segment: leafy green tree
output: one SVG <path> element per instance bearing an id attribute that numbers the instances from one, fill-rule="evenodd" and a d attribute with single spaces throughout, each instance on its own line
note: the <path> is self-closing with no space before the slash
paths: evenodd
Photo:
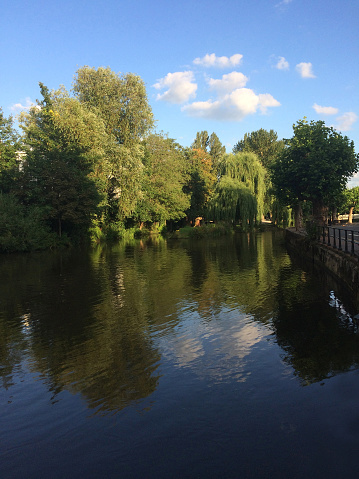
<path id="1" fill-rule="evenodd" d="M 286 147 L 278 157 L 277 161 L 272 165 L 272 179 L 277 196 L 288 205 L 296 206 L 305 199 L 311 201 L 313 206 L 313 216 L 316 223 L 321 224 L 326 220 L 328 206 L 332 204 L 345 188 L 347 180 L 358 170 L 358 155 L 355 154 L 353 142 L 330 127 L 326 127 L 323 121 L 313 121 L 309 123 L 304 119 L 293 125 L 294 135 L 287 143 Z"/>
<path id="2" fill-rule="evenodd" d="M 213 198 L 210 204 L 210 209 L 214 220 L 221 220 L 230 221 L 234 223 L 241 221 L 243 227 L 252 226 L 255 221 L 260 221 L 263 212 L 265 192 L 265 177 L 266 171 L 254 153 L 247 152 L 227 155 L 222 162 L 222 167 L 219 181 L 216 187 Z"/>
<path id="3" fill-rule="evenodd" d="M 97 109 L 104 121 L 108 132 L 114 135 L 118 143 L 127 147 L 139 141 L 149 133 L 154 124 L 152 111 L 148 102 L 146 90 L 143 80 L 139 76 L 129 73 L 120 76 L 108 68 L 101 67 L 97 69 L 85 66 L 77 70 L 74 83 L 73 90 L 80 102 L 90 107 Z"/>
<path id="4" fill-rule="evenodd" d="M 126 217 L 130 217 L 135 209 L 137 201 L 141 196 L 141 190 L 143 167 L 142 163 L 143 149 L 142 141 L 152 130 L 154 123 L 152 111 L 148 103 L 145 86 L 141 78 L 130 73 L 121 76 L 115 73 L 109 68 L 91 68 L 85 65 L 76 72 L 73 90 L 76 96 L 83 105 L 97 112 L 104 122 L 110 146 L 107 150 L 107 159 L 111 169 L 107 173 L 107 200 L 108 206 L 105 221 L 114 223 L 124 221 Z"/>
<path id="5" fill-rule="evenodd" d="M 8 253 L 21 251 L 22 252 L 47 248 L 56 243 L 55 239 L 44 219 L 45 213 L 44 208 L 36 205 L 28 207 L 20 203 L 18 199 L 13 194 L 5 193 L 0 193 L 0 252 L 6 252 Z"/>
<path id="6" fill-rule="evenodd" d="M 3 113 L 0 107 L 0 171 L 13 167 L 16 163 L 16 153 L 19 147 L 19 136 L 13 125 L 13 120 L 12 116 L 6 118 Z"/>
<path id="7" fill-rule="evenodd" d="M 219 139 L 217 135 L 214 132 L 210 135 L 208 145 L 209 149 L 209 153 L 212 159 L 212 162 L 214 170 L 218 171 L 220 164 L 221 161 L 226 152 L 225 146 L 223 146 Z"/>
<path id="8" fill-rule="evenodd" d="M 191 145 L 192 150 L 193 149 L 200 149 L 206 152 L 209 145 L 209 142 L 210 138 L 207 131 L 196 132 L 196 137 L 194 141 Z"/>
<path id="9" fill-rule="evenodd" d="M 141 224 L 145 222 L 154 223 L 154 222 L 163 223 L 169 220 L 178 220 L 186 216 L 185 210 L 189 207 L 189 195 L 185 193 L 183 188 L 187 178 L 185 158 L 182 148 L 171 139 L 159 134 L 151 134 L 145 142 L 145 152 L 143 161 L 144 165 L 144 172 L 142 186 L 142 194 L 137 206 L 134 214 Z"/>
<path id="10" fill-rule="evenodd" d="M 25 205 L 34 205 L 45 208 L 47 221 L 61 237 L 64 225 L 68 234 L 78 229 L 86 230 L 97 210 L 97 205 L 101 199 L 92 176 L 94 159 L 102 154 L 98 150 L 97 142 L 105 132 L 102 125 L 98 123 L 96 115 L 84 110 L 76 100 L 64 97 L 61 101 L 53 99 L 47 87 L 40 83 L 40 88 L 43 100 L 27 114 L 23 115 L 21 124 L 25 134 L 25 145 L 26 159 L 16 192 Z"/>
<path id="11" fill-rule="evenodd" d="M 185 191 L 189 193 L 191 200 L 190 208 L 187 211 L 187 217 L 192 222 L 198 217 L 202 217 L 206 215 L 207 208 L 215 187 L 217 179 L 210 154 L 202 149 L 194 149 L 187 152 L 188 160 L 187 159 L 188 166 L 189 180 L 186 186 Z"/>
<path id="12" fill-rule="evenodd" d="M 352 224 L 353 218 L 353 213 L 359 204 L 359 186 L 358 186 L 351 188 L 344 191 L 345 204 L 345 208 L 349 211 L 348 222 Z"/>
<path id="13" fill-rule="evenodd" d="M 284 140 L 278 140 L 278 134 L 273 130 L 268 131 L 261 128 L 258 130 L 251 133 L 245 133 L 244 138 L 236 143 L 233 149 L 233 153 L 242 152 L 248 152 L 250 151 L 256 154 L 263 165 L 267 168 L 270 166 L 284 147 Z"/>

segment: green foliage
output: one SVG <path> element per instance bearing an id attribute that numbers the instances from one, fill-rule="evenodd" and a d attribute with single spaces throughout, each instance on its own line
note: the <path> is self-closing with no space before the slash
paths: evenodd
<path id="1" fill-rule="evenodd" d="M 32 206 L 26 207 L 19 202 L 13 195 L 7 194 L 0 194 L 0 252 L 11 252 L 20 251 L 20 252 L 44 249 L 57 244 L 56 235 L 54 235 L 46 225 L 44 218 L 46 215 L 46 207 Z"/>
<path id="2" fill-rule="evenodd" d="M 108 133 L 114 135 L 118 143 L 128 147 L 141 140 L 153 128 L 153 115 L 147 99 L 146 89 L 143 80 L 139 77 L 130 73 L 119 76 L 110 69 L 101 67 L 97 69 L 85 66 L 77 70 L 74 83 L 73 90 L 75 94 L 82 104 L 96 109 L 105 123 L 106 127 Z"/>
<path id="3" fill-rule="evenodd" d="M 274 161 L 284 147 L 284 140 L 278 140 L 278 134 L 273 130 L 268 131 L 263 129 L 260 129 L 251 133 L 246 133 L 243 139 L 237 142 L 233 149 L 233 153 L 242 152 L 254 152 L 264 167 L 268 168 Z"/>
<path id="4" fill-rule="evenodd" d="M 53 100 L 47 88 L 40 82 L 40 88 L 44 99 L 37 108 L 32 108 L 29 114 L 22 116 L 22 127 L 26 135 L 25 142 L 26 159 L 22 173 L 19 177 L 17 187 L 14 191 L 23 202 L 28 205 L 46 206 L 48 222 L 60 237 L 64 229 L 69 233 L 82 228 L 85 232 L 90 224 L 92 216 L 96 213 L 100 197 L 94 181 L 91 177 L 91 169 L 94 157 L 93 150 L 96 146 L 96 138 L 91 143 L 89 137 L 94 136 L 95 119 L 72 100 L 66 99 L 59 103 L 62 108 L 57 108 L 58 102 Z M 79 112 L 84 113 L 84 118 L 80 118 Z M 62 116 L 63 111 L 67 114 L 67 118 Z"/>
<path id="5" fill-rule="evenodd" d="M 210 199 L 211 200 L 217 179 L 210 154 L 201 149 L 194 149 L 187 152 L 187 159 L 189 176 L 189 180 L 184 190 L 190 194 L 191 202 L 190 206 L 187 211 L 188 218 L 193 221 L 196 217 L 205 216 Z"/>
<path id="6" fill-rule="evenodd" d="M 7 169 L 12 168 L 16 163 L 16 153 L 19 147 L 19 138 L 17 133 L 13 126 L 13 117 L 6 118 L 3 113 L 0 107 L 0 172 Z"/>
<path id="7" fill-rule="evenodd" d="M 233 229 L 230 224 L 220 223 L 204 225 L 200 227 L 193 227 L 187 226 L 179 230 L 174 236 L 180 239 L 189 238 L 198 238 L 196 239 L 205 238 L 209 238 L 220 237 L 225 235 L 229 235 L 233 233 Z"/>
<path id="8" fill-rule="evenodd" d="M 272 180 L 278 198 L 287 204 L 293 205 L 300 201 L 307 200 L 312 201 L 317 219 L 322 214 L 324 206 L 335 204 L 336 200 L 345 188 L 347 180 L 358 170 L 358 156 L 354 151 L 354 144 L 346 136 L 344 137 L 331 127 L 326 127 L 323 121 L 313 121 L 309 123 L 304 119 L 293 125 L 294 135 L 287 143 L 286 148 L 282 151 L 277 160 L 272 166 Z"/>
<path id="9" fill-rule="evenodd" d="M 220 179 L 217 185 L 209 208 L 213 219 L 218 220 L 232 221 L 234 223 L 241 222 L 244 228 L 253 226 L 255 221 L 260 221 L 263 212 L 265 193 L 265 175 L 266 171 L 257 158 L 255 154 L 250 153 L 240 153 L 227 155 L 221 164 Z"/>
<path id="10" fill-rule="evenodd" d="M 159 134 L 153 134 L 148 137 L 144 144 L 145 149 L 143 161 L 144 169 L 142 177 L 141 196 L 137 204 L 134 214 L 134 218 L 140 222 L 147 222 L 152 223 L 156 222 L 163 223 L 168 220 L 178 220 L 186 216 L 185 212 L 189 206 L 189 195 L 184 192 L 183 188 L 187 180 L 186 163 L 186 158 L 183 149 L 171 139 Z"/>

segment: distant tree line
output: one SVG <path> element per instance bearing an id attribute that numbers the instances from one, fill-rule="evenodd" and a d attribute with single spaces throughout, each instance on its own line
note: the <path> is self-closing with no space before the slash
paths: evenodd
<path id="1" fill-rule="evenodd" d="M 353 143 L 321 122 L 309 123 L 304 119 L 294 125 L 294 137 L 289 140 L 279 140 L 275 131 L 261 130 L 245 134 L 228 155 L 216 134 L 205 131 L 198 132 L 190 148 L 185 148 L 172 139 L 154 130 L 154 120 L 142 78 L 132 74 L 118 75 L 108 68 L 92 68 L 85 65 L 76 72 L 72 92 L 67 92 L 64 87 L 51 91 L 40 82 L 41 99 L 28 111 L 21 114 L 19 120 L 22 135 L 15 130 L 12 116 L 6 118 L 0 109 L 0 251 L 28 251 L 88 240 L 97 241 L 120 238 L 128 232 L 142 234 L 146 231 L 159 231 L 196 223 L 196 217 L 215 222 L 222 222 L 245 229 L 251 228 L 265 216 L 277 223 L 289 224 L 294 210 L 298 227 L 303 210 L 312 212 L 317 220 L 325 215 L 329 208 L 356 208 L 358 195 L 345 193 L 346 180 L 357 170 L 358 162 Z"/>

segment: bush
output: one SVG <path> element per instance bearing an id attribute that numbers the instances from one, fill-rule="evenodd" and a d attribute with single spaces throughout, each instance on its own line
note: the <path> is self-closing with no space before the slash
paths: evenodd
<path id="1" fill-rule="evenodd" d="M 12 194 L 0 194 L 0 252 L 21 252 L 44 249 L 58 245 L 58 239 L 56 234 L 52 232 L 45 222 L 44 218 L 46 215 L 46 207 L 32 206 L 23 206 Z"/>

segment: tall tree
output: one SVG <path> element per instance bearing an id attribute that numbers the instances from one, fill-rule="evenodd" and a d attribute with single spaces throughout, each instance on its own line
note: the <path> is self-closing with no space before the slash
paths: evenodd
<path id="1" fill-rule="evenodd" d="M 261 128 L 258 130 L 251 133 L 245 133 L 244 138 L 236 143 L 233 149 L 233 153 L 242 152 L 248 152 L 250 151 L 256 154 L 263 165 L 267 168 L 272 164 L 276 157 L 284 147 L 284 140 L 278 140 L 278 134 L 273 130 L 268 131 Z"/>
<path id="2" fill-rule="evenodd" d="M 215 185 L 217 179 L 216 172 L 213 167 L 212 159 L 209 153 L 201 149 L 193 149 L 187 152 L 188 158 L 188 166 L 189 180 L 185 189 L 189 194 L 191 199 L 191 204 L 187 211 L 187 215 L 190 221 L 194 221 L 196 217 L 205 216 L 208 204 L 213 193 Z"/>
<path id="3" fill-rule="evenodd" d="M 80 102 L 88 107 L 96 110 L 104 122 L 111 146 L 108 151 L 108 160 L 111 167 L 108 177 L 108 185 L 107 195 L 109 207 L 106 220 L 111 222 L 122 221 L 127 217 L 131 216 L 136 206 L 137 199 L 141 197 L 141 187 L 143 168 L 142 162 L 143 154 L 143 146 L 142 141 L 150 132 L 154 124 L 152 111 L 148 102 L 145 86 L 141 78 L 133 74 L 118 75 L 109 68 L 91 68 L 85 65 L 76 72 L 73 90 Z"/>
<path id="4" fill-rule="evenodd" d="M 13 120 L 12 116 L 6 118 L 3 113 L 2 109 L 0 107 L 0 171 L 10 168 L 15 165 L 16 161 L 16 153 L 19 147 L 19 136 L 13 125 Z"/>
<path id="5" fill-rule="evenodd" d="M 43 100 L 27 114 L 23 114 L 21 125 L 25 134 L 25 144 L 26 160 L 19 180 L 20 186 L 17 190 L 17 194 L 22 200 L 24 204 L 43 206 L 48 221 L 61 237 L 65 225 L 66 231 L 70 233 L 75 229 L 88 227 L 101 199 L 91 174 L 95 159 L 103 154 L 100 147 L 102 136 L 105 132 L 102 122 L 92 113 L 84 109 L 77 100 L 71 99 L 65 95 L 60 98 L 52 95 L 46 86 L 40 83 L 40 88 Z"/>
<path id="6" fill-rule="evenodd" d="M 305 118 L 293 126 L 294 134 L 272 167 L 272 180 L 278 197 L 288 205 L 297 206 L 302 200 L 310 200 L 313 205 L 313 217 L 318 224 L 322 224 L 326 219 L 328 206 L 332 204 L 345 188 L 347 181 L 358 169 L 359 158 L 354 151 L 354 143 L 344 136 L 337 132 L 331 127 L 326 127 L 323 121 L 312 122 L 308 123 Z"/>
<path id="7" fill-rule="evenodd" d="M 73 90 L 80 102 L 98 110 L 105 123 L 107 131 L 115 136 L 118 143 L 127 147 L 138 142 L 149 133 L 152 128 L 154 123 L 152 111 L 148 102 L 146 90 L 143 80 L 139 76 L 129 73 L 122 75 L 118 75 L 109 68 L 105 68 L 101 67 L 97 69 L 85 66 L 77 70 L 74 83 Z"/>
<path id="8" fill-rule="evenodd" d="M 210 138 L 207 131 L 196 132 L 196 137 L 191 146 L 192 149 L 200 149 L 206 152 L 209 145 L 209 142 Z"/>
<path id="9" fill-rule="evenodd" d="M 218 170 L 221 160 L 222 159 L 226 152 L 225 146 L 223 146 L 219 139 L 217 135 L 214 132 L 210 135 L 208 145 L 209 149 L 209 153 L 212 159 L 213 167 L 216 170 Z"/>
<path id="10" fill-rule="evenodd" d="M 210 206 L 214 220 L 223 220 L 235 222 L 240 221 L 245 229 L 248 225 L 252 226 L 255 220 L 260 221 L 263 211 L 265 192 L 265 169 L 260 162 L 255 154 L 250 152 L 244 152 L 240 153 L 228 155 L 223 159 L 220 179 L 216 187 Z"/>
<path id="11" fill-rule="evenodd" d="M 141 223 L 147 222 L 151 223 L 156 222 L 163 223 L 169 220 L 178 220 L 186 216 L 185 210 L 189 207 L 189 196 L 183 190 L 186 180 L 186 174 L 185 156 L 182 148 L 171 139 L 159 134 L 152 134 L 145 140 L 144 171 L 142 185 L 142 193 L 134 213 L 135 218 Z"/>

